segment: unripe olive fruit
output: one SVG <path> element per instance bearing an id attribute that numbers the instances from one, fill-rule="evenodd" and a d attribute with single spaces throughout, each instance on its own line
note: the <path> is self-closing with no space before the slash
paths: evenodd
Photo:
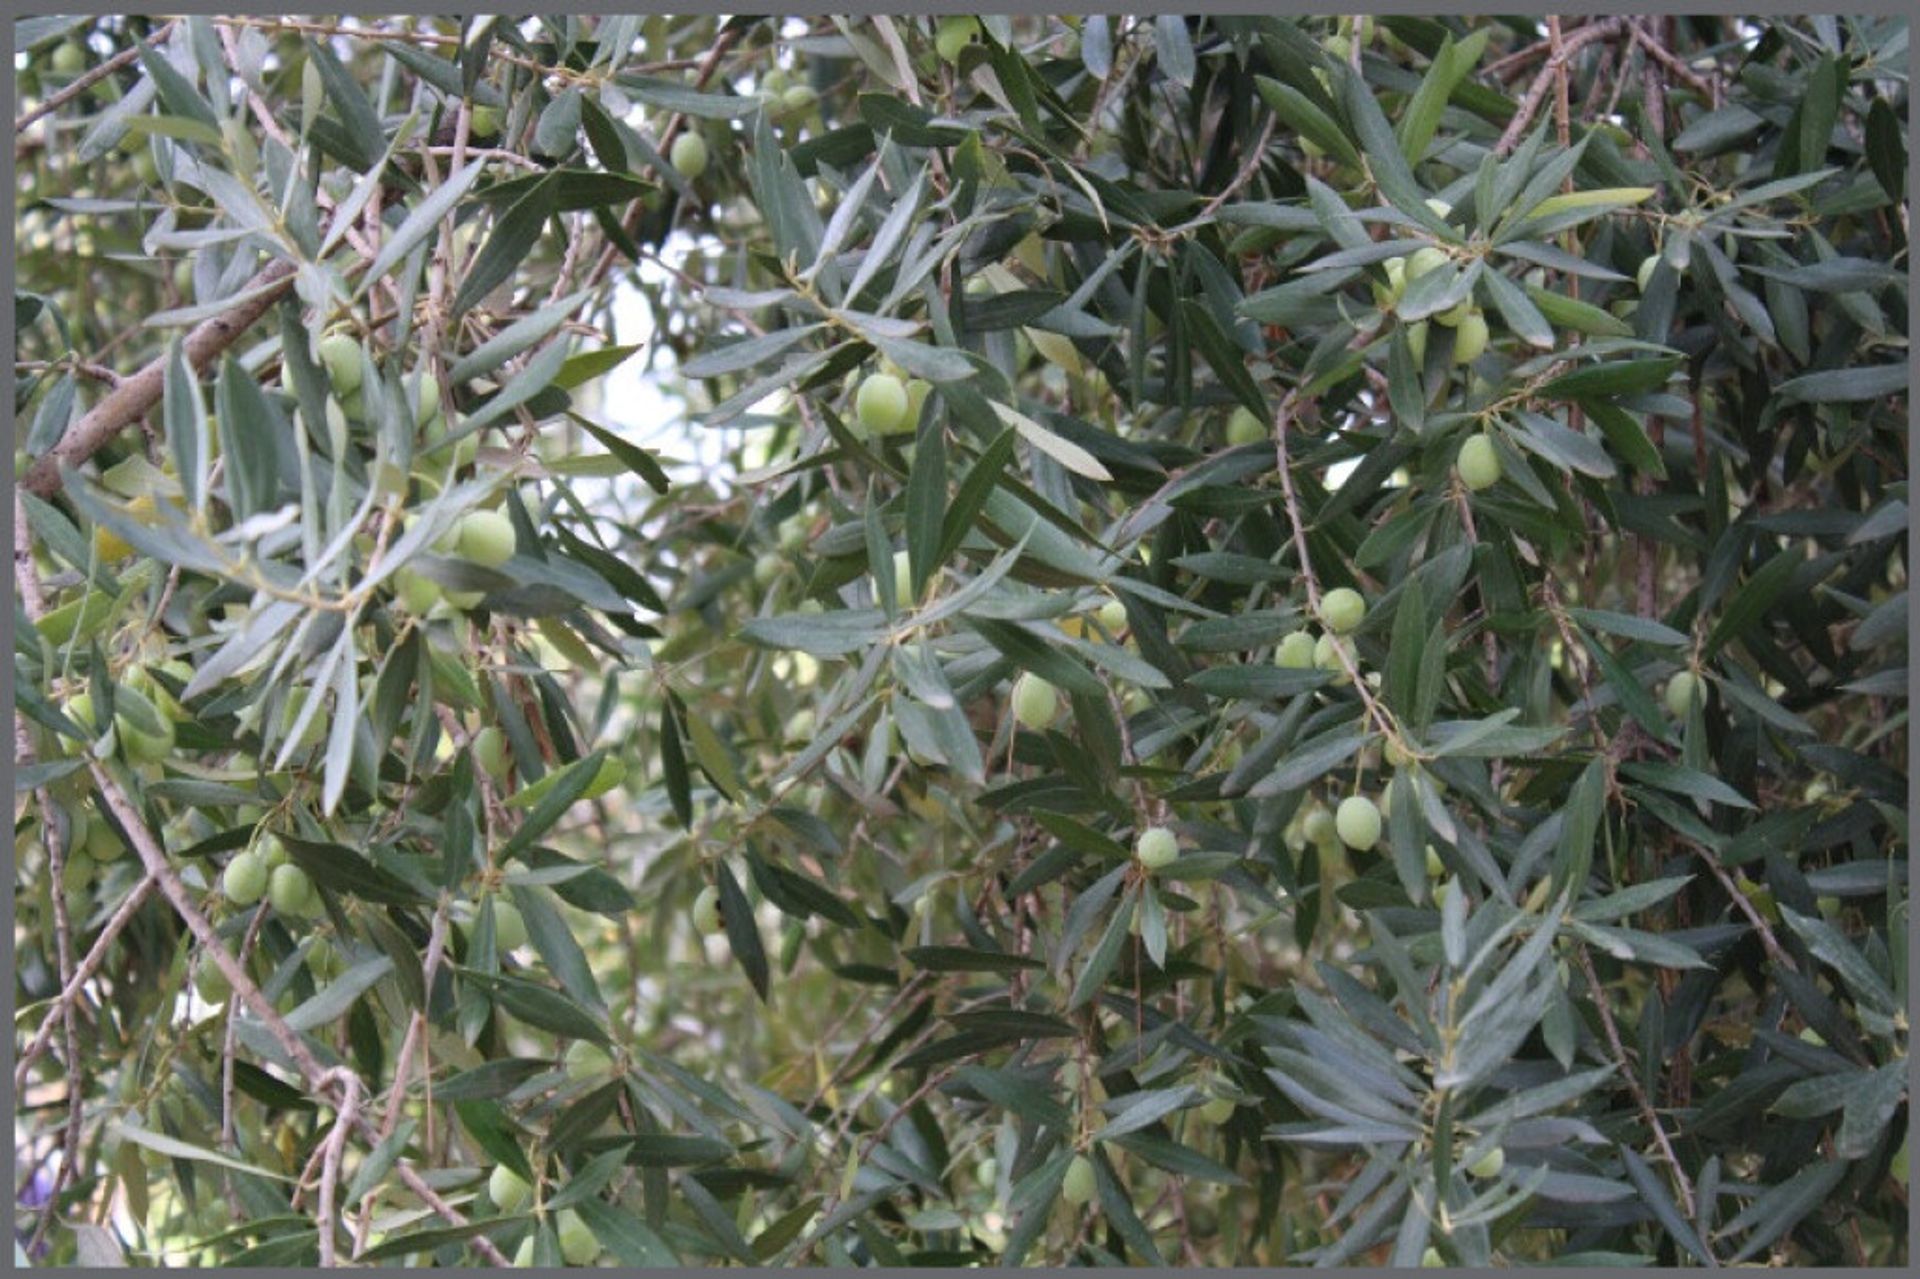
<path id="1" fill-rule="evenodd" d="M 1434 317 L 1437 322 L 1448 327 L 1457 327 L 1478 311 L 1470 299 L 1461 302 Z"/>
<path id="2" fill-rule="evenodd" d="M 1429 246 L 1417 250 L 1406 259 L 1405 279 L 1409 282 L 1430 271 L 1444 265 L 1450 260 L 1449 255 L 1439 248 Z"/>
<path id="3" fill-rule="evenodd" d="M 1202 1120 L 1215 1125 L 1226 1122 L 1232 1115 L 1236 1108 L 1234 1102 L 1228 1098 L 1217 1097 L 1209 1099 L 1200 1109 L 1199 1114 Z"/>
<path id="4" fill-rule="evenodd" d="M 1444 862 L 1433 845 L 1429 844 L 1425 850 L 1425 863 L 1426 873 L 1429 879 L 1436 880 L 1444 878 L 1447 872 L 1447 868 Z"/>
<path id="5" fill-rule="evenodd" d="M 1495 1147 L 1483 1155 L 1468 1167 L 1469 1175 L 1480 1178 L 1489 1178 L 1498 1176 L 1505 1166 L 1505 1156 L 1503 1148 Z"/>
<path id="6" fill-rule="evenodd" d="M 527 943 L 528 935 L 522 914 L 514 904 L 503 899 L 496 898 L 494 902 L 494 921 L 496 950 L 503 952 L 514 950 Z"/>
<path id="7" fill-rule="evenodd" d="M 1245 407 L 1237 407 L 1229 417 L 1226 434 L 1229 445 L 1242 446 L 1257 443 L 1266 438 L 1267 429 L 1258 416 Z"/>
<path id="8" fill-rule="evenodd" d="M 310 690 L 305 687 L 296 687 L 288 695 L 282 705 L 279 728 L 282 734 L 289 734 L 302 717 Z M 317 710 L 313 716 L 307 719 L 297 743 L 297 750 L 309 750 L 316 746 L 327 732 L 325 712 Z"/>
<path id="9" fill-rule="evenodd" d="M 58 74 L 69 76 L 78 75 L 86 68 L 85 50 L 76 42 L 69 40 L 63 42 L 55 48 L 51 57 L 51 69 Z"/>
<path id="10" fill-rule="evenodd" d="M 1324 594 L 1321 598 L 1318 611 L 1321 621 L 1335 634 L 1344 634 L 1353 630 L 1361 624 L 1366 614 L 1366 604 L 1359 592 L 1347 587 L 1338 587 Z"/>
<path id="11" fill-rule="evenodd" d="M 229 862 L 222 875 L 222 891 L 229 901 L 238 906 L 252 906 L 267 892 L 269 872 L 256 854 L 250 851 L 243 851 L 236 854 Z"/>
<path id="12" fill-rule="evenodd" d="M 394 573 L 394 582 L 397 602 L 408 612 L 424 617 L 441 599 L 441 589 L 436 581 L 410 569 L 401 568 Z"/>
<path id="13" fill-rule="evenodd" d="M 1397 302 L 1403 294 L 1407 277 L 1408 259 L 1404 256 L 1394 256 L 1383 261 L 1382 267 L 1387 277 L 1387 283 L 1384 288 L 1376 285 L 1376 299 L 1385 307 Z"/>
<path id="14" fill-rule="evenodd" d="M 442 419 L 441 388 L 437 377 L 430 372 L 423 372 L 419 378 L 415 401 L 415 424 L 423 427 L 437 419 Z"/>
<path id="15" fill-rule="evenodd" d="M 1062 1185 L 1061 1195 L 1070 1205 L 1081 1206 L 1093 1201 L 1097 1187 L 1096 1173 L 1093 1164 L 1085 1155 L 1075 1154 L 1069 1164 Z"/>
<path id="16" fill-rule="evenodd" d="M 1135 855 L 1143 867 L 1149 870 L 1156 870 L 1173 862 L 1179 855 L 1178 838 L 1170 828 L 1157 826 L 1143 831 L 1136 840 Z"/>
<path id="17" fill-rule="evenodd" d="M 1128 625 L 1128 618 L 1125 606 L 1119 599 L 1110 599 L 1101 605 L 1096 615 L 1099 623 L 1109 634 L 1117 634 Z"/>
<path id="18" fill-rule="evenodd" d="M 1481 491 L 1498 482 L 1502 474 L 1501 462 L 1490 437 L 1483 433 L 1477 433 L 1467 438 L 1461 445 L 1456 460 L 1456 471 L 1464 485 L 1471 491 Z"/>
<path id="19" fill-rule="evenodd" d="M 868 376 L 862 381 L 856 394 L 856 414 L 861 425 L 876 435 L 889 435 L 898 432 L 908 424 L 908 396 L 904 384 L 897 378 L 885 373 Z"/>
<path id="20" fill-rule="evenodd" d="M 1329 633 L 1323 633 L 1315 643 L 1314 656 L 1314 665 L 1335 675 L 1336 683 L 1343 684 L 1351 681 L 1346 662 L 1341 661 L 1343 653 L 1349 661 L 1353 660 L 1353 651 L 1350 643 Z"/>
<path id="21" fill-rule="evenodd" d="M 469 118 L 469 131 L 471 136 L 484 139 L 493 137 L 498 134 L 500 125 L 499 110 L 491 106 L 477 105 L 472 109 Z"/>
<path id="22" fill-rule="evenodd" d="M 303 916 L 309 913 L 315 903 L 316 892 L 311 880 L 305 872 L 295 865 L 285 864 L 274 869 L 269 877 L 268 896 L 276 912 L 286 915 Z"/>
<path id="23" fill-rule="evenodd" d="M 150 148 L 143 146 L 132 154 L 132 170 L 137 181 L 143 186 L 151 187 L 159 184 L 160 178 L 158 167 Z"/>
<path id="24" fill-rule="evenodd" d="M 595 1260 L 600 1254 L 601 1246 L 597 1238 L 574 1209 L 564 1209 L 558 1215 L 558 1241 L 563 1258 L 569 1266 L 584 1266 Z"/>
<path id="25" fill-rule="evenodd" d="M 1644 294 L 1660 261 L 1660 254 L 1656 252 L 1646 257 L 1638 267 L 1635 278 L 1638 290 Z"/>
<path id="26" fill-rule="evenodd" d="M 974 16 L 946 17 L 939 22 L 935 38 L 935 48 L 940 59 L 948 63 L 957 63 L 964 48 L 978 36 L 981 26 Z"/>
<path id="27" fill-rule="evenodd" d="M 70 914 L 83 913 L 88 906 L 87 891 L 91 886 L 96 867 L 90 858 L 81 853 L 67 858 L 62 872 L 62 887 L 69 894 Z"/>
<path id="28" fill-rule="evenodd" d="M 459 531 L 458 548 L 462 556 L 486 568 L 496 568 L 507 562 L 514 554 L 516 540 L 513 526 L 509 517 L 497 511 L 471 511 L 462 517 L 458 526 Z"/>
<path id="29" fill-rule="evenodd" d="M 710 885 L 701 889 L 691 908 L 691 918 L 696 930 L 704 934 L 720 933 L 724 926 L 720 910 L 718 888 Z"/>
<path id="30" fill-rule="evenodd" d="M 697 180 L 708 168 L 709 154 L 707 145 L 703 136 L 693 132 L 682 132 L 675 140 L 670 149 L 670 163 L 680 175 L 690 181 Z"/>
<path id="31" fill-rule="evenodd" d="M 316 978 L 325 981 L 337 976 L 341 969 L 340 954 L 329 938 L 321 936 L 315 938 L 306 953 L 307 965 Z"/>
<path id="32" fill-rule="evenodd" d="M 1483 313 L 1476 310 L 1460 322 L 1456 329 L 1453 359 L 1455 364 L 1467 364 L 1478 358 L 1488 346 L 1490 332 Z"/>
<path id="33" fill-rule="evenodd" d="M 600 1076 L 609 1073 L 613 1066 L 612 1058 L 604 1049 L 588 1040 L 576 1040 L 567 1049 L 564 1059 L 565 1070 L 568 1077 L 577 1081 Z"/>
<path id="34" fill-rule="evenodd" d="M 923 414 L 924 406 L 932 391 L 932 384 L 925 379 L 917 378 L 909 378 L 905 383 L 908 399 L 907 426 L 909 430 L 917 428 Z"/>
<path id="35" fill-rule="evenodd" d="M 784 118 L 790 119 L 803 116 L 814 108 L 818 100 L 818 95 L 809 84 L 792 84 L 781 93 L 779 114 Z"/>
<path id="36" fill-rule="evenodd" d="M 504 733 L 497 725 L 487 725 L 480 729 L 471 740 L 471 749 L 476 763 L 487 776 L 498 782 L 506 776 L 511 760 L 508 742 Z"/>
<path id="37" fill-rule="evenodd" d="M 517 1268 L 532 1268 L 534 1264 L 535 1244 L 535 1235 L 529 1234 L 519 1245 L 513 1257 L 513 1266 Z"/>
<path id="38" fill-rule="evenodd" d="M 1704 700 L 1704 691 L 1700 679 L 1693 672 L 1684 670 L 1671 677 L 1665 689 L 1665 703 L 1669 711 L 1678 718 L 1685 718 L 1696 701 Z"/>
<path id="39" fill-rule="evenodd" d="M 1424 366 L 1429 328 L 1429 321 L 1421 320 L 1407 327 L 1407 336 L 1410 353 L 1414 364 L 1417 368 Z"/>
<path id="40" fill-rule="evenodd" d="M 137 762 L 156 763 L 165 760 L 172 751 L 176 741 L 174 721 L 140 689 L 143 684 L 153 687 L 144 671 L 137 671 L 119 688 L 116 701 L 122 709 L 117 712 L 115 722 L 118 738 L 130 758 Z M 158 732 L 148 732 L 135 717 L 135 709 L 150 712 L 160 728 Z"/>
<path id="41" fill-rule="evenodd" d="M 288 855 L 283 843 L 278 836 L 268 833 L 260 838 L 253 847 L 252 853 L 259 858 L 262 865 L 269 872 L 288 862 Z"/>
<path id="42" fill-rule="evenodd" d="M 519 1211 L 531 1198 L 532 1186 L 510 1167 L 503 1164 L 495 1167 L 488 1180 L 488 1196 L 502 1213 L 509 1214 Z"/>
<path id="43" fill-rule="evenodd" d="M 1337 837 L 1336 824 L 1333 813 L 1316 799 L 1302 818 L 1302 834 L 1309 841 L 1317 845 L 1323 845 Z"/>
<path id="44" fill-rule="evenodd" d="M 211 960 L 203 958 L 196 968 L 194 982 L 195 991 L 203 1001 L 210 1005 L 224 1004 L 231 995 L 231 987 L 223 971 Z"/>
<path id="45" fill-rule="evenodd" d="M 1446 1268 L 1446 1263 L 1437 1248 L 1428 1245 L 1423 1252 L 1419 1263 L 1422 1268 Z"/>
<path id="46" fill-rule="evenodd" d="M 116 860 L 123 856 L 127 850 L 120 838 L 104 818 L 96 814 L 89 821 L 86 833 L 85 848 L 88 857 L 96 862 L 103 863 Z"/>
<path id="47" fill-rule="evenodd" d="M 1373 848 L 1381 837 L 1382 821 L 1379 808 L 1366 796 L 1354 795 L 1342 800 L 1335 815 L 1336 832 L 1341 841 L 1350 848 L 1363 851 Z"/>
<path id="48" fill-rule="evenodd" d="M 1018 677 L 1013 686 L 1011 702 L 1015 717 L 1021 725 L 1031 730 L 1039 731 L 1051 726 L 1058 716 L 1060 708 L 1058 690 L 1049 682 L 1030 671 Z"/>
<path id="49" fill-rule="evenodd" d="M 1314 664 L 1315 639 L 1307 630 L 1299 630 L 1285 635 L 1276 647 L 1274 659 L 1276 666 L 1289 669 L 1311 669 Z"/>
<path id="50" fill-rule="evenodd" d="M 319 354 L 335 394 L 343 403 L 349 397 L 357 395 L 362 385 L 364 373 L 360 348 L 355 340 L 344 334 L 334 334 L 323 338 L 319 345 Z"/>

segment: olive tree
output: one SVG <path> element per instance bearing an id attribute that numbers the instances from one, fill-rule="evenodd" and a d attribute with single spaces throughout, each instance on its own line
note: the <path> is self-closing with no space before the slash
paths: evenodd
<path id="1" fill-rule="evenodd" d="M 20 19 L 16 35 L 16 1139 L 24 1256 L 56 1262 L 528 1264 L 1874 1264 L 1907 1261 L 1907 34 L 1897 19 L 663 17 Z"/>

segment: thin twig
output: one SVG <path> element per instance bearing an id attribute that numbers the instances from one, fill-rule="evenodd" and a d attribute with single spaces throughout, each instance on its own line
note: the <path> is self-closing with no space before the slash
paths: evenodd
<path id="1" fill-rule="evenodd" d="M 1616 34 L 1625 20 L 1618 18 L 1607 18 L 1581 26 L 1561 40 L 1559 48 L 1539 71 L 1523 97 L 1519 108 L 1496 144 L 1495 153 L 1503 156 L 1510 152 L 1527 129 L 1549 90 L 1572 55 L 1589 43 Z"/>
<path id="2" fill-rule="evenodd" d="M 170 19 L 144 40 L 136 43 L 78 76 L 65 87 L 16 118 L 14 128 L 17 136 L 34 123 L 74 98 L 102 79 L 132 62 L 138 57 L 141 45 L 155 46 L 170 35 L 177 20 Z"/>
<path id="3" fill-rule="evenodd" d="M 338 1077 L 321 1064 L 297 1033 L 290 1028 L 224 944 L 150 831 L 117 777 L 101 761 L 92 760 L 91 769 L 104 801 L 125 829 L 143 863 L 207 957 L 222 971 L 231 990 L 228 1016 L 235 1015 L 235 1001 L 248 1005 L 312 1090 L 319 1096 L 338 1086 Z M 465 1225 L 467 1220 L 405 1163 L 397 1163 L 394 1170 L 404 1184 L 434 1212 L 453 1226 Z M 487 1237 L 478 1234 L 471 1239 L 473 1246 L 495 1265 L 506 1266 L 509 1261 Z M 356 1124 L 371 1134 L 371 1124 L 360 1114 Z"/>
<path id="4" fill-rule="evenodd" d="M 1575 951 L 1590 989 L 1612 1054 L 1664 1160 L 1672 1170 L 1685 1216 L 1691 1221 L 1696 1215 L 1693 1187 L 1635 1070 L 1620 1037 L 1608 998 L 1602 987 L 1585 944 L 1576 944 Z M 1710 1247 L 1703 1239 L 1703 1246 Z"/>
<path id="5" fill-rule="evenodd" d="M 1276 412 L 1274 422 L 1279 478 L 1301 576 L 1305 584 L 1309 612 L 1317 618 L 1320 610 L 1320 589 L 1307 546 L 1305 529 L 1291 476 L 1288 433 L 1298 394 L 1297 390 L 1285 396 Z M 1375 699 L 1348 646 L 1337 638 L 1331 647 L 1360 699 L 1368 716 L 1388 741 L 1404 746 L 1401 735 L 1392 717 Z"/>
<path id="6" fill-rule="evenodd" d="M 1628 29 L 1635 43 L 1639 43 L 1649 56 L 1660 62 L 1713 106 L 1718 107 L 1720 102 L 1720 92 L 1717 80 L 1708 80 L 1652 37 L 1640 21 L 1629 20 Z"/>
<path id="7" fill-rule="evenodd" d="M 1788 971 L 1798 972 L 1796 963 L 1780 944 L 1775 933 L 1745 893 L 1741 891 L 1717 857 L 1703 845 L 1693 844 L 1694 850 L 1721 884 L 1735 906 L 1755 929 L 1771 962 Z"/>
<path id="8" fill-rule="evenodd" d="M 329 1268 L 336 1266 L 335 1213 L 336 1188 L 347 1139 L 359 1117 L 360 1081 L 349 1071 L 337 1070 L 343 1095 L 333 1128 L 325 1143 L 319 1194 L 315 1215 L 320 1267 Z"/>
<path id="9" fill-rule="evenodd" d="M 149 873 L 131 890 L 108 920 L 91 948 L 75 969 L 71 978 L 55 999 L 56 1008 L 77 1001 L 86 984 L 104 961 L 118 935 L 132 920 L 155 886 L 156 880 Z M 54 1013 L 49 1013 L 16 1065 L 15 1092 L 24 1089 L 30 1067 L 45 1050 L 58 1019 Z"/>

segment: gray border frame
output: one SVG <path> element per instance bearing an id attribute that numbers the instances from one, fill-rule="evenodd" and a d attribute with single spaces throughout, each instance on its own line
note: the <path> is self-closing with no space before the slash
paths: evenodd
<path id="1" fill-rule="evenodd" d="M 761 6 L 705 0 L 573 0 L 564 7 L 547 0 L 512 7 L 490 0 L 465 5 L 440 0 L 417 0 L 398 6 L 393 16 L 540 12 L 708 14 L 725 13 L 893 15 L 1105 13 L 1109 14 L 1164 13 L 1232 15 L 1292 14 L 1451 15 L 1462 12 L 1457 0 L 1384 0 L 1371 4 L 1298 0 L 1172 0 L 1153 5 L 1101 3 L 1037 3 L 1032 0 L 939 3 L 935 0 L 844 0 L 831 4 L 781 2 Z M 1475 7 L 1475 14 L 1563 15 L 1638 14 L 1789 16 L 1811 14 L 1920 16 L 1920 0 L 1854 0 L 1850 3 L 1704 0 L 1642 0 L 1634 4 L 1506 0 Z M 1920 987 L 1920 924 L 1911 911 L 1914 877 L 1909 857 L 1908 1020 L 1914 1021 L 1914 994 Z M 7 16 L 12 20 L 55 13 L 95 16 L 125 10 L 97 3 L 47 4 L 31 0 Z M 10 296 L 16 287 L 15 222 L 10 216 L 0 234 L 0 291 Z M 155 10 L 181 14 L 260 12 L 255 4 L 224 5 L 205 0 L 178 0 Z M 13 1115 L 14 1035 L 10 1033 L 0 1051 L 0 1100 Z M 1920 147 L 1911 146 L 1920 109 L 1909 92 L 1909 209 L 1920 186 Z M 0 953 L 0 1001 L 12 1022 L 15 976 L 11 941 Z M 1911 1273 L 1897 1268 L 1793 1267 L 1788 1271 L 1825 1276 L 1890 1276 Z M 16 95 L 12 21 L 5 34 L 6 59 L 0 67 L 0 97 L 11 104 Z M 794 1273 L 907 1276 L 931 1272 L 918 1269 L 809 1267 Z M 10 660 L 0 672 L 0 701 L 10 722 L 14 708 L 14 670 Z M 0 919 L 11 938 L 16 910 L 12 876 L 0 892 Z M 3 1157 L 10 1215 L 16 1209 L 15 1149 L 10 1140 Z M 1909 522 L 1906 563 L 1910 578 L 1920 557 L 1920 523 Z M 13 651 L 15 609 L 0 609 L 0 650 Z M 0 338 L 11 351 L 16 338 L 13 307 L 0 304 Z M 1910 479 L 1916 452 L 1912 428 L 1920 419 L 1910 388 L 1920 377 L 1910 376 L 1908 461 Z M 218 1272 L 235 1275 L 305 1275 L 307 1270 L 288 1268 L 238 1268 Z M 4 522 L 9 549 L 13 544 L 12 470 L 6 477 Z M 1915 1095 L 1920 1095 L 1920 1064 L 1909 1051 L 1909 1124 Z M 1621 1273 L 1608 1268 L 1556 1267 L 1548 1273 L 1599 1277 Z M 1920 331 L 1920 298 L 1909 284 L 1909 338 Z M 10 147 L 0 159 L 0 190 L 13 187 L 13 155 Z M 1135 1268 L 1127 1273 L 1173 1276 L 1191 1273 L 1192 1267 Z M 1909 661 L 1920 644 L 1920 616 L 1909 613 Z M 1920 1224 L 1920 1196 L 1909 1191 L 1909 1239 Z M 1382 1276 L 1403 1273 L 1390 1268 L 1344 1267 L 1338 1273 Z M 16 427 L 10 396 L 0 407 L 0 419 L 11 437 Z M 1216 1268 L 1206 1273 L 1259 1276 L 1280 1269 Z M 1920 789 L 1910 763 L 1907 811 L 1911 819 Z M 1018 1272 L 1064 1276 L 1084 1271 L 1035 1266 Z M 0 775 L 12 795 L 16 760 L 5 762 Z M 361 1267 L 359 1273 L 406 1274 L 405 1267 Z M 677 1268 L 657 1272 L 692 1276 L 711 1273 L 710 1268 Z M 1920 348 L 1910 345 L 1909 374 L 1920 374 Z M 456 1273 L 493 1273 L 489 1268 L 453 1268 Z M 1910 77 L 1917 57 L 1910 42 L 1907 65 Z M 1907 733 L 1910 762 L 1915 732 L 1910 719 Z M 90 1273 L 86 1267 L 67 1267 L 62 1273 Z M 572 1274 L 571 1270 L 541 1270 L 542 1275 Z M 14 1270 L 12 1249 L 1 1264 Z M 1454 1269 L 1450 1273 L 1503 1273 Z M 11 604 L 11 574 L 5 587 Z M 757 1267 L 755 1273 L 785 1273 Z"/>

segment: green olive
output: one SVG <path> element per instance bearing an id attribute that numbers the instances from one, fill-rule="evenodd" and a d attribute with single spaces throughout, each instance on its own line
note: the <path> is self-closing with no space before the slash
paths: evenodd
<path id="1" fill-rule="evenodd" d="M 1097 1182 L 1095 1169 L 1091 1161 L 1083 1154 L 1075 1154 L 1069 1164 L 1062 1183 L 1061 1196 L 1071 1205 L 1082 1206 L 1092 1201 L 1096 1194 Z"/>
<path id="2" fill-rule="evenodd" d="M 1471 491 L 1481 491 L 1498 482 L 1502 475 L 1502 465 L 1491 438 L 1486 433 L 1477 433 L 1467 438 L 1462 444 L 1456 457 L 1456 471 L 1464 485 Z"/>
<path id="3" fill-rule="evenodd" d="M 981 27 L 977 18 L 969 15 L 941 19 L 935 37 L 936 52 L 940 59 L 948 63 L 957 63 L 964 49 L 978 37 Z"/>
<path id="4" fill-rule="evenodd" d="M 1140 833 L 1135 846 L 1135 856 L 1142 866 L 1151 871 L 1165 867 L 1179 857 L 1179 847 L 1177 837 L 1172 829 L 1162 826 L 1154 826 Z"/>
<path id="5" fill-rule="evenodd" d="M 724 925 L 719 905 L 719 896 L 717 887 L 710 885 L 703 888 L 696 897 L 690 912 L 692 921 L 697 931 L 703 934 L 714 934 L 723 931 Z"/>
<path id="6" fill-rule="evenodd" d="M 898 433 L 911 427 L 908 416 L 909 397 L 905 386 L 900 379 L 888 374 L 880 373 L 863 379 L 856 394 L 856 415 L 860 424 L 873 434 L 884 436 Z"/>
<path id="7" fill-rule="evenodd" d="M 1362 851 L 1373 848 L 1379 840 L 1382 829 L 1381 810 L 1366 796 L 1354 795 L 1342 800 L 1336 812 L 1336 832 L 1342 843 L 1351 848 Z"/>
<path id="8" fill-rule="evenodd" d="M 460 519 L 458 547 L 462 557 L 488 568 L 497 568 L 511 559 L 515 551 L 516 535 L 510 518 L 497 511 L 470 511 Z"/>
<path id="9" fill-rule="evenodd" d="M 669 159 L 672 166 L 680 175 L 689 181 L 697 180 L 706 171 L 709 161 L 709 151 L 704 138 L 697 133 L 688 131 L 679 135 L 671 146 Z"/>
<path id="10" fill-rule="evenodd" d="M 1012 710 L 1019 723 L 1030 730 L 1039 731 L 1051 726 L 1060 714 L 1060 698 L 1056 687 L 1043 678 L 1031 672 L 1025 672 L 1015 682 L 1011 696 Z"/>
<path id="11" fill-rule="evenodd" d="M 1334 634 L 1345 634 L 1357 628 L 1364 619 L 1367 611 L 1365 600 L 1358 591 L 1345 587 L 1339 587 L 1325 593 L 1319 602 L 1319 615 L 1322 621 Z"/>

